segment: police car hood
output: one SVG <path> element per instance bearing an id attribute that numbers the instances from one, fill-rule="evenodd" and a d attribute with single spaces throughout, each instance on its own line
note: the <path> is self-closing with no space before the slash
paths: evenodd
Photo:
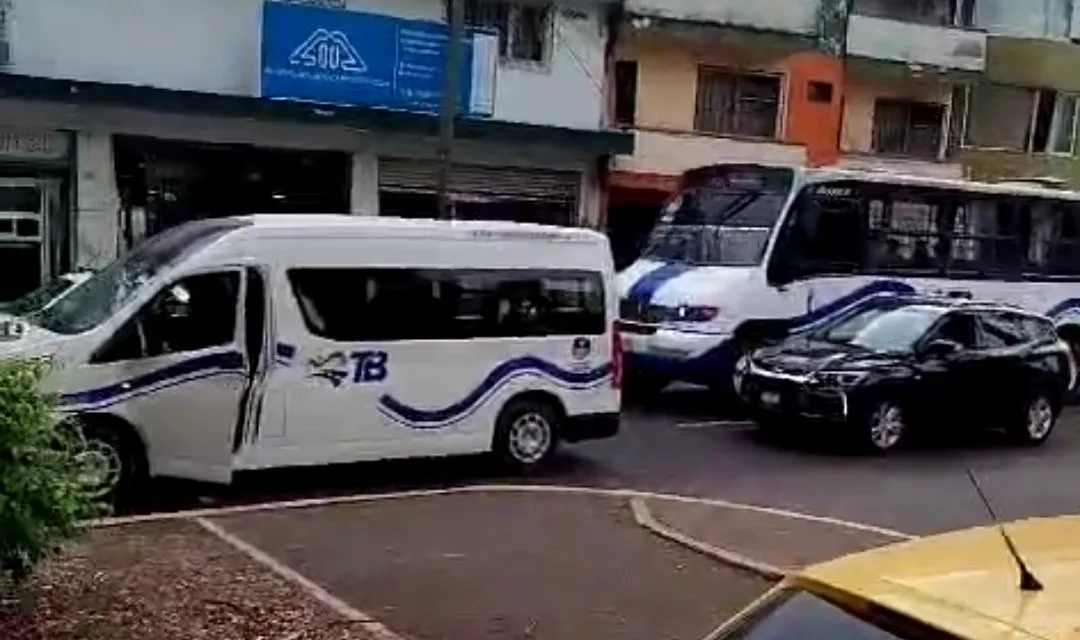
<path id="1" fill-rule="evenodd" d="M 56 355 L 64 345 L 70 341 L 70 337 L 54 333 L 32 324 L 23 322 L 21 335 L 0 336 L 0 357 L 30 358 Z M 0 324 L 18 320 L 12 316 L 0 317 Z"/>
<path id="2" fill-rule="evenodd" d="M 735 302 L 737 296 L 741 295 L 756 271 L 755 267 L 732 267 L 698 266 L 679 263 L 667 263 L 648 260 L 639 260 L 618 275 L 619 296 L 640 304 L 650 304 L 666 306 L 694 305 L 723 307 L 725 302 Z"/>

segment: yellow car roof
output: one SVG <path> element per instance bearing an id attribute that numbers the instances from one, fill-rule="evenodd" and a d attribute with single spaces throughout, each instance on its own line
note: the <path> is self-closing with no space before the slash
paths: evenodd
<path id="1" fill-rule="evenodd" d="M 813 583 L 859 600 L 875 603 L 957 636 L 974 640 L 991 639 L 1042 638 L 1048 640 L 1080 640 L 1080 515 L 1007 522 L 1005 528 L 1029 568 L 1045 588 L 1039 592 L 1021 591 L 1018 568 L 996 526 L 986 526 L 918 539 L 847 556 L 806 568 L 795 580 Z"/>

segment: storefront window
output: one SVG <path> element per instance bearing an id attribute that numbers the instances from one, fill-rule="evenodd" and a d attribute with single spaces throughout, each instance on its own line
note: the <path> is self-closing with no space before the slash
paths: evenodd
<path id="1" fill-rule="evenodd" d="M 345 152 L 304 151 L 170 141 L 139 137 L 117 136 L 114 141 L 115 162 L 123 209 L 121 222 L 127 243 L 131 246 L 141 238 L 190 220 L 259 213 L 348 213 L 351 178 L 351 157 Z"/>

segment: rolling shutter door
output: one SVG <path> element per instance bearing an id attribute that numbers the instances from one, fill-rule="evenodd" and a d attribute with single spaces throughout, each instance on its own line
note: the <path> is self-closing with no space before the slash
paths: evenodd
<path id="1" fill-rule="evenodd" d="M 451 192 L 464 196 L 484 196 L 496 199 L 504 199 L 577 202 L 581 178 L 581 172 L 541 169 L 461 164 L 454 164 L 451 170 L 449 182 Z M 389 191 L 431 193 L 436 190 L 439 162 L 434 160 L 395 158 L 379 158 L 379 190 Z"/>

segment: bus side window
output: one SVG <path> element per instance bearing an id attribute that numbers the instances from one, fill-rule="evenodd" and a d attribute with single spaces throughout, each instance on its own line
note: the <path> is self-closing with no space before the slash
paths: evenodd
<path id="1" fill-rule="evenodd" d="M 940 271 L 943 267 L 947 252 L 947 244 L 944 240 L 946 228 L 951 217 L 951 206 L 947 194 L 940 192 L 909 189 L 882 190 L 869 198 L 867 206 L 868 220 L 868 260 L 870 269 L 880 272 Z"/>
<path id="2" fill-rule="evenodd" d="M 791 222 L 787 224 L 774 252 L 771 279 L 775 280 L 774 284 L 782 284 L 784 280 L 792 280 L 816 275 L 857 273 L 862 263 L 863 230 L 857 186 L 850 183 L 834 184 L 812 185 L 803 190 L 793 205 Z"/>

